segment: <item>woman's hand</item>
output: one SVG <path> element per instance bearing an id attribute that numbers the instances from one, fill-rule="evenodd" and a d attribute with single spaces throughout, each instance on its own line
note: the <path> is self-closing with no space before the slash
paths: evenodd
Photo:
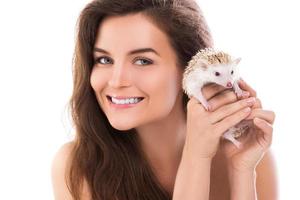
<path id="1" fill-rule="evenodd" d="M 235 125 L 250 115 L 251 111 L 250 107 L 254 105 L 254 98 L 238 100 L 233 91 L 225 90 L 224 87 L 213 84 L 205 86 L 202 91 L 203 95 L 209 102 L 211 106 L 211 111 L 206 111 L 202 105 L 193 97 L 189 101 L 187 107 L 187 128 L 186 139 L 184 149 L 184 153 L 186 153 L 194 155 L 196 159 L 204 158 L 212 159 L 216 153 L 218 148 L 221 136 L 226 130 Z"/>
<path id="2" fill-rule="evenodd" d="M 229 167 L 229 170 L 233 170 L 239 172 L 249 172 L 254 171 L 256 166 L 267 150 L 270 146 L 272 141 L 272 135 L 273 131 L 272 124 L 274 123 L 275 117 L 274 112 L 262 109 L 262 106 L 260 100 L 256 98 L 256 102 L 252 108 L 251 114 L 245 119 L 249 120 L 253 120 L 253 127 L 249 128 L 247 132 L 242 135 L 238 140 L 242 143 L 242 148 L 238 149 L 231 143 L 227 141 L 223 140 L 221 143 L 221 149 L 224 153 L 227 159 Z M 248 91 L 252 97 L 256 97 L 256 92 L 246 83 L 244 81 L 240 81 L 240 85 L 241 89 Z"/>
<path id="3" fill-rule="evenodd" d="M 220 139 L 224 132 L 250 115 L 251 111 L 250 107 L 254 105 L 254 98 L 238 100 L 234 92 L 223 87 L 215 84 L 211 84 L 202 88 L 202 94 L 208 101 L 211 106 L 211 110 L 208 113 L 204 108 L 194 97 L 190 99 L 187 105 L 187 117 L 186 138 L 184 146 L 182 158 L 177 172 L 173 195 L 173 199 L 209 199 L 210 183 L 210 172 L 212 159 L 215 155 L 219 147 Z M 245 96 L 249 97 L 250 93 Z"/>

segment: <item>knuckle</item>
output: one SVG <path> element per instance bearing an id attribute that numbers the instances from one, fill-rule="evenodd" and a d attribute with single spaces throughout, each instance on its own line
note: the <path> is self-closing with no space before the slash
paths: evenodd
<path id="1" fill-rule="evenodd" d="M 249 115 L 251 110 L 249 107 L 247 107 L 241 110 L 237 113 L 237 117 L 240 119 L 242 119 Z"/>
<path id="2" fill-rule="evenodd" d="M 233 106 L 227 105 L 223 107 L 222 112 L 225 112 L 223 113 L 227 114 L 231 113 L 232 107 Z"/>
<path id="3" fill-rule="evenodd" d="M 237 102 L 238 107 L 245 107 L 247 105 L 247 101 L 245 100 L 241 100 Z"/>
<path id="4" fill-rule="evenodd" d="M 215 101 L 211 100 L 212 101 L 208 101 L 211 107 L 211 111 L 215 111 L 218 107 L 217 103 Z"/>
<path id="5" fill-rule="evenodd" d="M 270 111 L 272 118 L 272 122 L 274 122 L 276 117 L 276 115 L 274 111 Z"/>

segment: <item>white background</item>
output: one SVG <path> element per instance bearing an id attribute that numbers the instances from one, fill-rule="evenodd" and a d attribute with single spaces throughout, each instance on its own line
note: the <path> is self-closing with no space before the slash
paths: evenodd
<path id="1" fill-rule="evenodd" d="M 71 68 L 75 34 L 75 24 L 80 11 L 88 1 L 84 0 L 76 1 L 67 0 L 61 1 L 55 0 L 49 1 L 27 0 L 0 1 L 0 131 L 0 199 L 18 200 L 22 199 L 39 200 L 53 199 L 50 172 L 51 163 L 55 153 L 62 144 L 70 140 L 73 134 L 66 106 L 70 97 L 72 88 L 72 75 Z M 300 133 L 298 127 L 300 110 L 298 105 L 300 101 L 298 85 L 300 79 L 299 66 L 299 58 L 300 32 L 299 25 L 300 14 L 297 1 L 287 0 L 244 1 L 232 0 L 223 1 L 209 0 L 198 0 L 212 32 L 216 47 L 227 51 L 236 56 L 243 57 L 240 66 L 243 78 L 256 89 L 265 109 L 275 110 L 277 116 L 274 128 L 274 139 L 272 148 L 276 158 L 279 178 L 281 199 L 300 199 L 298 184 L 300 178 L 299 145 Z"/>

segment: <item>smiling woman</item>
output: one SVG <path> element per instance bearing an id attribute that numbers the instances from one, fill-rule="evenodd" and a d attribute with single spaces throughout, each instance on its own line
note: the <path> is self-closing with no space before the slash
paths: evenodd
<path id="1" fill-rule="evenodd" d="M 273 113 L 262 110 L 260 102 L 247 99 L 238 100 L 233 92 L 216 85 L 210 85 L 204 88 L 203 95 L 214 105 L 215 112 L 205 112 L 202 105 L 184 95 L 181 84 L 183 72 L 187 63 L 199 49 L 213 46 L 212 39 L 204 18 L 197 4 L 192 0 L 94 0 L 85 7 L 79 18 L 78 33 L 74 61 L 74 88 L 70 104 L 77 137 L 62 147 L 55 156 L 52 168 L 53 185 L 55 197 L 59 200 L 72 199 L 83 199 L 104 200 L 108 199 L 125 200 L 163 200 L 172 199 L 176 200 L 209 199 L 242 199 L 254 199 L 256 195 L 255 181 L 258 176 L 258 197 L 265 199 L 276 199 L 275 185 L 272 164 L 268 153 L 259 168 L 264 170 L 256 173 L 256 166 L 270 145 L 272 133 Z M 241 138 L 249 145 L 239 152 L 227 143 L 221 145 L 220 137 L 224 131 L 247 117 L 251 119 L 260 117 L 264 121 L 250 135 L 257 135 L 260 143 L 253 137 Z M 240 82 L 242 89 L 249 91 L 250 96 L 256 97 L 255 91 L 244 82 Z M 268 195 L 261 189 L 262 181 L 269 189 Z"/>

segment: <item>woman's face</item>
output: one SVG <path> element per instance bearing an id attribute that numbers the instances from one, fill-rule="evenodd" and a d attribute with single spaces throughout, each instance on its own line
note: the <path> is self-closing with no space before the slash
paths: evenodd
<path id="1" fill-rule="evenodd" d="M 133 15 L 108 17 L 100 24 L 94 48 L 94 56 L 95 62 L 92 72 L 90 82 L 92 87 L 95 92 L 98 102 L 113 127 L 119 130 L 127 130 L 148 124 L 157 122 L 167 117 L 174 108 L 181 109 L 181 102 L 182 92 L 181 88 L 182 70 L 176 64 L 176 55 L 165 34 L 147 18 L 141 14 L 131 14 Z M 142 100 L 138 99 L 132 99 L 137 96 L 143 98 Z"/>

